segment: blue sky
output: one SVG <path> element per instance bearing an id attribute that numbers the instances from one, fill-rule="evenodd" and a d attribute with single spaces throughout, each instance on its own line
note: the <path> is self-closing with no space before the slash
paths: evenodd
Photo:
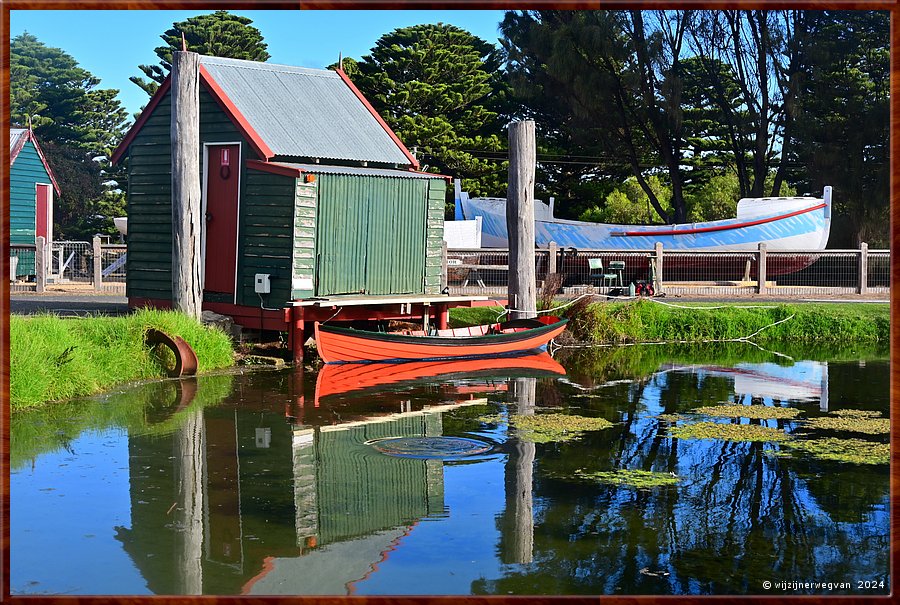
<path id="1" fill-rule="evenodd" d="M 159 36 L 175 22 L 213 10 L 105 11 L 72 10 L 68 11 L 10 11 L 11 38 L 27 31 L 49 46 L 60 48 L 74 57 L 80 65 L 101 79 L 100 87 L 120 89 L 119 98 L 130 114 L 137 111 L 147 102 L 147 95 L 127 79 L 134 75 L 142 75 L 137 66 L 159 62 L 153 50 L 163 42 Z M 443 22 L 458 26 L 492 43 L 498 43 L 498 24 L 502 18 L 502 11 L 473 10 L 383 11 L 250 10 L 232 12 L 250 17 L 265 37 L 272 62 L 320 69 L 337 61 L 339 54 L 357 59 L 368 52 L 380 36 L 396 28 L 417 24 Z"/>

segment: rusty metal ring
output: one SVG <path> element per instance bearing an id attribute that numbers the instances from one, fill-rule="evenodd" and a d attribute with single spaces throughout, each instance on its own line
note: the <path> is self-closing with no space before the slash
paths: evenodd
<path id="1" fill-rule="evenodd" d="M 151 328 L 147 330 L 145 338 L 145 344 L 150 345 L 161 344 L 170 350 L 173 354 L 175 358 L 175 366 L 171 369 L 167 369 L 167 374 L 171 377 L 192 376 L 196 374 L 198 366 L 198 360 L 195 353 L 188 343 L 178 336 L 171 336 L 157 329 Z"/>

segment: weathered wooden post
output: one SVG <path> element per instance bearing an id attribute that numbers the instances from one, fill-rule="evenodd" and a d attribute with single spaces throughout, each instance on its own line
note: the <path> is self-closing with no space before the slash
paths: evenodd
<path id="1" fill-rule="evenodd" d="M 506 216 L 509 246 L 508 306 L 515 311 L 510 312 L 510 319 L 532 318 L 536 316 L 535 246 L 534 223 L 534 192 L 536 156 L 535 123 L 531 120 L 510 123 L 508 132 L 509 152 L 508 186 Z"/>
<path id="2" fill-rule="evenodd" d="M 655 283 L 652 284 L 655 294 L 661 294 L 663 287 L 663 254 L 664 254 L 662 242 L 655 242 L 655 269 L 653 277 Z"/>
<path id="3" fill-rule="evenodd" d="M 862 242 L 860 245 L 859 273 L 858 294 L 867 294 L 868 255 L 868 247 L 866 242 Z"/>
<path id="4" fill-rule="evenodd" d="M 555 241 L 550 241 L 548 247 L 548 252 L 549 256 L 548 263 L 548 275 L 551 275 L 557 273 L 558 246 Z"/>
<path id="5" fill-rule="evenodd" d="M 46 240 L 43 236 L 36 237 L 34 265 L 35 263 L 35 271 L 36 293 L 43 293 L 46 287 L 47 269 L 47 264 L 48 260 L 46 256 L 47 249 Z"/>
<path id="6" fill-rule="evenodd" d="M 173 251 L 172 262 L 172 296 L 173 308 L 195 319 L 200 319 L 202 303 L 200 232 L 201 227 L 200 206 L 201 200 L 199 130 L 199 57 L 197 53 L 175 51 L 173 55 L 171 78 L 171 102 L 172 106 L 170 135 L 171 139 Z"/>
<path id="7" fill-rule="evenodd" d="M 535 443 L 514 439 L 514 445 L 509 455 L 504 474 L 506 507 L 501 518 L 502 528 L 500 550 L 501 562 L 508 564 L 524 564 L 532 562 L 534 537 L 533 486 L 533 470 L 536 453 Z M 515 415 L 534 416 L 536 397 L 536 378 L 517 378 L 510 381 L 511 393 L 516 404 Z"/>
<path id="8" fill-rule="evenodd" d="M 762 295 L 767 294 L 767 283 L 766 285 L 767 277 L 766 275 L 767 271 L 767 254 L 766 245 L 764 242 L 760 242 L 758 246 L 758 253 L 759 257 L 758 264 L 758 283 L 757 292 Z"/>
<path id="9" fill-rule="evenodd" d="M 95 236 L 92 241 L 93 261 L 93 284 L 95 292 L 103 289 L 102 278 L 102 250 L 100 238 Z"/>

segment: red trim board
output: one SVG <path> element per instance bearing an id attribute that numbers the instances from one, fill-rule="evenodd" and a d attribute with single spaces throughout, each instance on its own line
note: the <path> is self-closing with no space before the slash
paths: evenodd
<path id="1" fill-rule="evenodd" d="M 369 102 L 352 82 L 343 70 L 338 68 L 336 72 L 355 95 L 364 105 L 371 114 L 377 121 L 409 160 L 411 164 L 414 168 L 419 168 L 419 163 L 416 159 L 409 151 Z"/>
<path id="2" fill-rule="evenodd" d="M 201 64 L 199 69 L 201 81 L 214 98 L 238 128 L 247 138 L 251 146 L 261 156 L 268 159 L 275 155 L 262 138 L 253 128 L 249 122 L 232 102 L 221 88 L 214 80 L 206 68 Z"/>
<path id="3" fill-rule="evenodd" d="M 253 149 L 261 156 L 267 159 L 275 156 L 271 150 L 208 72 L 202 64 L 198 67 L 201 82 L 207 90 L 229 117 L 238 129 L 247 139 Z M 111 160 L 113 164 L 118 162 L 167 92 L 171 86 L 171 76 L 168 76 L 156 92 L 137 120 L 113 154 Z"/>
<path id="4" fill-rule="evenodd" d="M 32 130 L 26 130 L 25 136 L 21 137 L 12 150 L 10 154 L 10 166 L 12 166 L 20 152 L 28 141 L 32 142 L 41 161 L 51 181 L 57 196 L 60 195 L 60 188 L 37 140 Z"/>
<path id="5" fill-rule="evenodd" d="M 289 177 L 298 178 L 303 174 L 303 171 L 299 169 L 274 163 L 263 162 L 258 160 L 247 160 L 245 164 L 247 168 L 263 171 L 275 174 Z"/>
<path id="6" fill-rule="evenodd" d="M 126 151 L 133 140 L 152 114 L 155 109 L 170 88 L 171 84 L 171 76 L 168 76 L 159 87 L 150 100 L 135 123 L 112 154 L 111 163 L 116 164 Z"/>

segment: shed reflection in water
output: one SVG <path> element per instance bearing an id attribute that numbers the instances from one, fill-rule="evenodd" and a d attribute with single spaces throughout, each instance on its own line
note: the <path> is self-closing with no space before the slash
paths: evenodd
<path id="1" fill-rule="evenodd" d="M 115 527 L 115 534 L 149 591 L 156 594 L 592 594 L 627 593 L 648 594 L 765 593 L 762 581 L 827 576 L 836 581 L 888 577 L 887 466 L 850 465 L 787 454 L 770 444 L 669 438 L 669 424 L 658 416 L 726 402 L 799 407 L 807 417 L 850 406 L 887 411 L 887 362 L 863 365 L 819 362 L 655 363 L 655 372 L 637 371 L 633 360 L 568 360 L 569 376 L 561 379 L 562 367 L 548 357 L 512 366 L 459 369 L 418 368 L 419 379 L 403 375 L 399 365 L 386 370 L 327 366 L 317 375 L 271 371 L 232 376 L 214 404 L 207 399 L 202 377 L 196 392 L 203 405 L 183 401 L 191 386 L 168 396 L 168 408 L 156 412 L 160 423 L 127 421 L 128 481 L 130 523 Z M 487 414 L 532 415 L 547 409 L 612 420 L 614 427 L 565 442 L 535 443 L 518 439 L 515 430 L 479 420 Z M 394 457 L 378 452 L 369 442 L 383 437 L 468 437 L 493 444 L 491 451 L 457 459 Z M 670 472 L 681 479 L 677 486 L 645 489 L 578 481 L 575 470 L 602 471 L 622 468 Z M 16 505 L 34 496 L 16 487 L 26 461 L 13 441 L 11 557 L 29 549 L 29 538 L 16 523 Z M 13 565 L 11 584 L 16 593 L 27 573 Z M 43 553 L 72 565 L 78 551 Z M 794 432 L 791 420 L 753 421 Z M 74 591 L 105 594 L 101 579 Z M 44 583 L 35 590 L 53 592 L 63 588 Z M 27 422 L 14 417 L 13 434 Z M 31 452 L 36 467 L 42 455 Z"/>

